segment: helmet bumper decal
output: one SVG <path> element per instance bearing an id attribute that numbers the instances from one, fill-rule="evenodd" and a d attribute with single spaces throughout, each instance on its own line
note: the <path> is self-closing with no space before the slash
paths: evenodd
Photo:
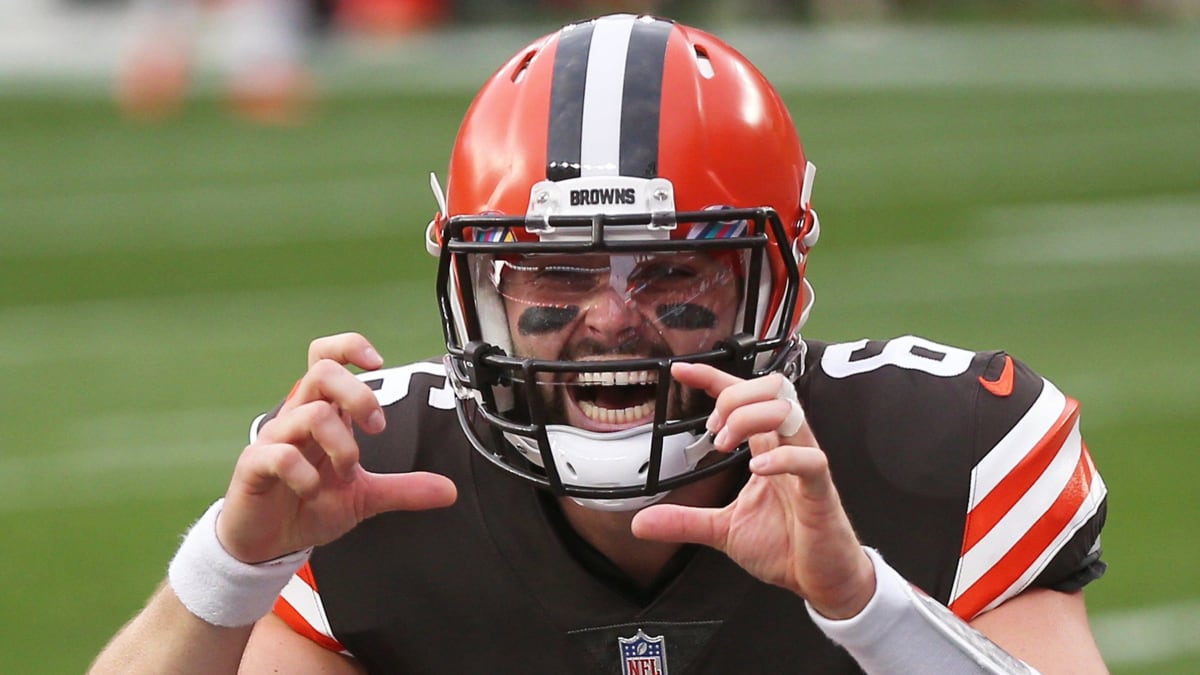
<path id="1" fill-rule="evenodd" d="M 623 240 L 661 240 L 670 238 L 670 232 L 676 228 L 674 188 L 669 180 L 661 178 L 648 179 L 619 176 L 588 176 L 556 181 L 540 181 L 532 186 L 527 216 L 526 229 L 537 236 L 540 241 L 569 241 L 589 238 L 591 233 L 578 227 L 558 228 L 551 223 L 551 217 L 559 215 L 576 215 L 589 216 L 601 208 L 606 215 L 625 214 L 651 214 L 645 222 L 620 227 L 611 234 Z"/>

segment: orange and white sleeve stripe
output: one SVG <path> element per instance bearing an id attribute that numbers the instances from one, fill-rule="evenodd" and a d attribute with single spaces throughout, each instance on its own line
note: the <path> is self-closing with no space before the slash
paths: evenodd
<path id="1" fill-rule="evenodd" d="M 1079 403 L 1063 394 L 1045 379 L 1042 392 L 1025 415 L 973 469 L 963 544 L 948 606 L 966 621 L 1020 593 L 1043 571 L 1063 545 L 1096 514 L 1106 495 L 1106 486 L 1094 466 L 1079 431 Z"/>
<path id="2" fill-rule="evenodd" d="M 274 606 L 273 612 L 282 619 L 295 631 L 327 649 L 350 656 L 353 656 L 334 636 L 319 593 L 316 586 L 310 563 L 306 562 L 293 576 L 281 593 Z"/>

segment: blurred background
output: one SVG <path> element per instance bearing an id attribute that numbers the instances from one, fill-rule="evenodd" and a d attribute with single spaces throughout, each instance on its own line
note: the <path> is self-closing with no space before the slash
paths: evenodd
<path id="1" fill-rule="evenodd" d="M 535 0 L 0 0 L 0 673 L 77 673 L 154 590 L 183 530 L 224 488 L 252 418 L 278 401 L 302 371 L 310 338 L 353 328 L 371 337 L 392 365 L 434 355 L 442 348 L 423 229 L 435 209 L 427 174 L 444 172 L 456 127 L 475 88 L 516 49 L 563 22 L 618 9 L 671 15 L 717 33 L 748 54 L 782 90 L 818 172 L 814 196 L 825 230 L 809 266 L 818 302 L 805 334 L 830 341 L 915 334 L 972 349 L 1006 348 L 1083 402 L 1083 433 L 1110 489 L 1110 519 L 1103 537 L 1110 573 L 1087 591 L 1095 630 L 1114 673 L 1200 673 L 1200 551 L 1193 474 L 1200 466 L 1200 90 L 1200 0 L 734 0 L 638 2 Z"/>

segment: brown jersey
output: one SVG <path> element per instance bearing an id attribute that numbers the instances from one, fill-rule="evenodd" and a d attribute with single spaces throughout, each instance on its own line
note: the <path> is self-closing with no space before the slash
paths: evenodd
<path id="1" fill-rule="evenodd" d="M 459 427 L 452 392 L 440 364 L 429 362 L 361 375 L 373 387 L 389 418 L 381 436 L 359 436 L 364 467 L 379 472 L 426 470 L 450 476 L 458 486 L 459 500 L 447 510 L 388 513 L 372 518 L 335 542 L 319 548 L 282 594 L 275 611 L 299 632 L 329 648 L 353 655 L 373 673 L 583 673 L 637 675 L 773 672 L 860 673 L 856 663 L 812 625 L 800 597 L 757 581 L 720 553 L 703 547 L 685 547 L 650 591 L 639 591 L 567 527 L 552 501 L 524 482 L 511 479 L 470 447 Z M 1075 590 L 1104 573 L 1099 547 L 1107 494 L 1079 434 L 1078 404 L 1023 364 L 1002 352 L 972 352 L 906 336 L 891 340 L 833 344 L 808 341 L 805 374 L 795 383 L 812 429 L 825 453 L 846 509 L 863 543 L 875 547 L 906 578 L 967 620 L 1031 586 Z"/>

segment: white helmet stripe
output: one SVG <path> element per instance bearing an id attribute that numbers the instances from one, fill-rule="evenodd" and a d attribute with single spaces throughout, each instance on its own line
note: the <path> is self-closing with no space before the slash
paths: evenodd
<path id="1" fill-rule="evenodd" d="M 556 50 L 551 97 L 550 125 L 547 143 L 547 178 L 552 181 L 591 176 L 621 176 L 652 178 L 657 176 L 659 120 L 666 45 L 674 24 L 661 20 L 631 15 L 613 15 L 563 29 Z"/>
<path id="2" fill-rule="evenodd" d="M 597 19 L 590 46 L 583 105 L 580 156 L 580 176 L 610 176 L 618 174 L 620 144 L 612 142 L 620 137 L 621 112 L 625 77 L 625 66 L 634 17 L 625 15 Z"/>

